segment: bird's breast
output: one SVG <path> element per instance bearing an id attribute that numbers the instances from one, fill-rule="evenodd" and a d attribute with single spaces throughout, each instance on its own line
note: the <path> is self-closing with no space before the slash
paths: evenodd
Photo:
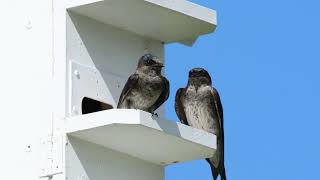
<path id="1" fill-rule="evenodd" d="M 212 107 L 212 103 L 209 102 L 213 99 L 212 98 L 209 93 L 207 93 L 201 90 L 196 91 L 195 89 L 190 89 L 185 92 L 187 93 L 186 94 L 184 104 L 184 108 L 187 120 L 188 120 L 189 125 L 196 128 L 201 129 L 214 134 L 219 134 L 220 130 L 220 126 L 219 121 L 214 112 L 215 107 Z"/>
<path id="2" fill-rule="evenodd" d="M 132 94 L 134 101 L 132 101 L 134 107 L 138 109 L 147 110 L 156 102 L 160 95 L 162 91 L 162 82 L 157 78 L 144 78 L 143 80 L 139 82 L 139 88 L 136 89 L 132 91 Z"/>

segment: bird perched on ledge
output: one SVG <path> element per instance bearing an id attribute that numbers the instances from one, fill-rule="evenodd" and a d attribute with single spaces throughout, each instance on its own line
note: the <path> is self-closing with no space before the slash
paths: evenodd
<path id="1" fill-rule="evenodd" d="M 166 78 L 161 75 L 161 71 L 164 66 L 158 59 L 158 58 L 150 54 L 146 54 L 141 57 L 138 63 L 135 73 L 130 76 L 125 85 L 120 96 L 117 108 L 124 109 L 138 109 L 149 112 L 155 115 L 154 111 L 160 107 L 169 97 L 169 82 Z"/>
<path id="2" fill-rule="evenodd" d="M 194 68 L 189 72 L 189 76 L 188 83 L 186 88 L 181 88 L 177 91 L 175 101 L 175 109 L 181 123 L 215 134 L 217 137 L 217 149 L 213 157 L 206 159 L 210 165 L 213 177 L 214 180 L 216 180 L 220 173 L 221 180 L 226 180 L 226 176 L 224 164 L 224 140 L 223 117 L 223 111 L 222 106 L 219 95 L 216 89 L 212 85 L 211 77 L 207 71 L 201 68 Z"/>

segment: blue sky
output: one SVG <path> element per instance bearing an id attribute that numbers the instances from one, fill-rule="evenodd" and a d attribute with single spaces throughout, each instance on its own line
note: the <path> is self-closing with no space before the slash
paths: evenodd
<path id="1" fill-rule="evenodd" d="M 212 0 L 192 0 L 197 3 L 216 10 L 218 14 L 218 30 L 213 34 L 202 36 L 192 48 L 177 44 L 171 44 L 166 47 L 166 74 L 171 83 L 171 96 L 166 105 L 167 118 L 178 121 L 173 106 L 175 93 L 177 89 L 186 85 L 188 72 L 192 67 L 204 67 L 209 71 L 213 79 L 214 86 L 219 90 L 224 108 L 225 120 L 226 158 L 225 162 L 228 180 L 295 180 L 308 179 L 313 180 L 320 179 L 320 37 L 320 2 L 315 0 L 272 0 L 264 1 L 248 0 L 234 1 Z M 211 174 L 209 167 L 205 161 L 200 160 L 193 162 L 173 165 L 166 168 L 166 180 L 211 180 Z"/>

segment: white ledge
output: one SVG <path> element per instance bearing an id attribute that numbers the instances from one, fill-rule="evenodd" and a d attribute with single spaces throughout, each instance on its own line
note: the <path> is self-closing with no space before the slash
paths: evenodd
<path id="1" fill-rule="evenodd" d="M 207 34 L 214 31 L 217 23 L 215 11 L 201 6 L 185 0 L 68 0 L 66 5 L 68 10 L 91 18 L 104 23 L 147 37 L 167 43 L 176 42 L 192 45 L 193 43 L 200 35 Z"/>
<path id="2" fill-rule="evenodd" d="M 207 132 L 178 123 L 166 120 L 154 119 L 151 114 L 143 111 L 135 110 L 113 109 L 75 117 L 67 119 L 66 126 L 66 131 L 67 135 L 79 138 L 83 140 L 97 144 L 116 151 L 121 152 L 146 161 L 161 165 L 166 165 L 174 163 L 207 158 L 213 156 L 214 151 L 216 148 L 216 136 Z"/>

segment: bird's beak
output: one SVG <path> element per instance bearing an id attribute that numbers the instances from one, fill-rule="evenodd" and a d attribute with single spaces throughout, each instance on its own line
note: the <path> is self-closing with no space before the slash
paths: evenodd
<path id="1" fill-rule="evenodd" d="M 155 61 L 157 62 L 152 66 L 157 67 L 162 67 L 160 68 L 164 67 L 163 63 L 159 61 Z"/>

